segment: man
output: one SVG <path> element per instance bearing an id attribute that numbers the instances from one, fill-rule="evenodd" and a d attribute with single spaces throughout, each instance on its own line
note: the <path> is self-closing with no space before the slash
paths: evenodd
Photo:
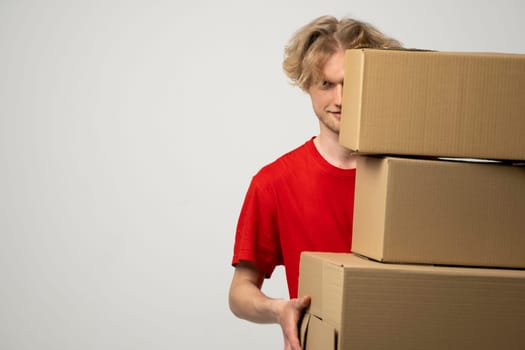
<path id="1" fill-rule="evenodd" d="M 350 252 L 351 246 L 355 176 L 355 159 L 351 152 L 340 145 L 338 141 L 340 124 L 344 70 L 344 53 L 346 49 L 361 48 L 400 48 L 400 43 L 384 35 L 369 24 L 346 18 L 339 20 L 330 16 L 323 16 L 302 27 L 291 39 L 285 50 L 284 70 L 289 78 L 310 96 L 313 109 L 319 121 L 319 134 L 260 170 L 253 178 L 245 198 L 238 222 L 232 263 L 235 268 L 229 295 L 230 308 L 236 316 L 254 322 L 279 324 L 283 332 L 285 349 L 300 349 L 297 326 L 300 316 L 310 302 L 309 296 L 297 296 L 300 253 L 304 251 Z M 285 265 L 290 300 L 275 299 L 265 295 L 261 290 L 264 278 L 269 278 L 277 265 Z"/>

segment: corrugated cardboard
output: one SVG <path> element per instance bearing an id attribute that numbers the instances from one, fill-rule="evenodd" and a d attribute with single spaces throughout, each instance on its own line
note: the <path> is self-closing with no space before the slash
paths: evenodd
<path id="1" fill-rule="evenodd" d="M 345 147 L 361 153 L 455 157 L 518 160 L 525 160 L 525 55 L 512 54 L 464 53 L 355 49 L 346 51 L 340 141 Z"/>
<path id="2" fill-rule="evenodd" d="M 525 167 L 497 164 L 474 163 L 438 160 L 427 160 L 389 157 L 381 158 L 362 156 L 357 159 L 357 167 L 352 251 L 379 261 L 393 262 L 520 268 L 525 268 Z"/>
<path id="3" fill-rule="evenodd" d="M 379 158 L 358 156 L 355 197 L 352 251 L 380 261 L 391 262 L 478 266 L 525 268 L 525 167 L 508 165 L 398 158 L 393 157 Z"/>
<path id="4" fill-rule="evenodd" d="M 397 349 L 409 349 L 442 350 L 525 349 L 525 270 L 516 270 L 440 267 L 378 263 L 352 254 L 336 253 L 303 253 L 301 257 L 299 295 L 311 295 L 311 305 L 301 324 L 301 336 L 304 350 Z"/>

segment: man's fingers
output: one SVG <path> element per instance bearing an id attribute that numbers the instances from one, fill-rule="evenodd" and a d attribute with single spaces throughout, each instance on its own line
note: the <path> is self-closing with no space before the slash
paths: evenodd
<path id="1" fill-rule="evenodd" d="M 294 350 L 301 350 L 301 346 L 299 342 L 298 341 L 294 342 L 288 341 L 285 345 L 285 349 Z"/>
<path id="2" fill-rule="evenodd" d="M 300 298 L 297 298 L 296 301 L 295 306 L 300 309 L 303 309 L 309 306 L 310 302 L 311 301 L 309 296 L 304 296 Z"/>

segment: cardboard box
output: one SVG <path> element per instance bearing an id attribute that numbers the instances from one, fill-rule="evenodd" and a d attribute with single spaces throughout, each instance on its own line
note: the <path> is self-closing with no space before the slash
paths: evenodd
<path id="1" fill-rule="evenodd" d="M 525 55 L 514 54 L 462 53 L 355 49 L 346 51 L 340 141 L 343 146 L 358 152 L 370 154 L 403 155 L 519 160 L 525 160 Z"/>
<path id="2" fill-rule="evenodd" d="M 425 266 L 378 263 L 352 254 L 336 253 L 303 253 L 301 257 L 299 295 L 310 295 L 312 299 L 310 307 L 300 325 L 300 334 L 304 350 L 397 349 L 451 350 L 486 349 L 525 349 L 525 270 L 515 270 Z"/>
<path id="3" fill-rule="evenodd" d="M 352 251 L 379 261 L 388 262 L 435 264 L 519 268 L 525 268 L 525 167 L 490 163 L 473 163 L 454 161 L 361 156 L 357 162 Z"/>

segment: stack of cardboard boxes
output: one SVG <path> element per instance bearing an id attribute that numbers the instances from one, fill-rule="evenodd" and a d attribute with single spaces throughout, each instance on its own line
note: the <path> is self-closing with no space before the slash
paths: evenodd
<path id="1" fill-rule="evenodd" d="M 301 335 L 304 350 L 396 349 L 525 349 L 525 167 L 521 164 L 525 159 L 525 55 L 365 50 L 347 50 L 340 143 L 358 153 L 352 254 L 302 253 L 298 294 L 312 296 L 312 303 L 301 324 Z"/>

